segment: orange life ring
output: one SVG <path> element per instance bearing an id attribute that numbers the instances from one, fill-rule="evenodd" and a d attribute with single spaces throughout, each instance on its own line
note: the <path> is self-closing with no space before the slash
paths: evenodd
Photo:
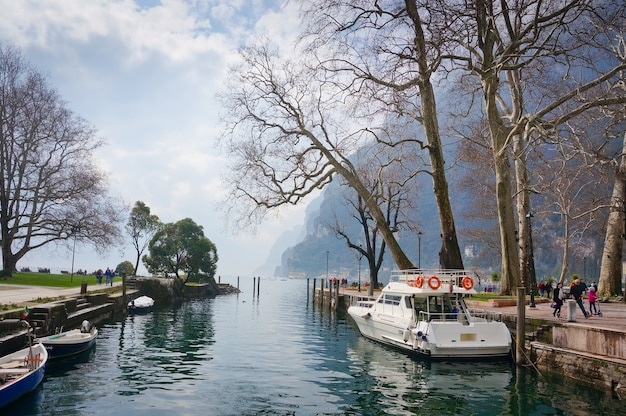
<path id="1" fill-rule="evenodd" d="M 470 290 L 473 288 L 474 284 L 473 280 L 471 277 L 467 276 L 463 277 L 463 278 L 461 283 L 464 289 L 465 288 L 466 290 Z"/>
<path id="2" fill-rule="evenodd" d="M 436 290 L 441 286 L 441 282 L 439 278 L 437 276 L 433 275 L 428 280 L 428 284 L 431 289 Z"/>
<path id="3" fill-rule="evenodd" d="M 421 288 L 423 285 L 424 279 L 422 275 L 418 275 L 415 282 L 417 288 Z"/>
<path id="4" fill-rule="evenodd" d="M 416 283 L 415 280 L 407 280 L 407 282 L 408 286 L 412 287 L 416 287 Z"/>

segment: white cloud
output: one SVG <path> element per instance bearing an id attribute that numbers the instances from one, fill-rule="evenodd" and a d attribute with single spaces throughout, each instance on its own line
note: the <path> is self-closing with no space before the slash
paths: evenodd
<path id="1" fill-rule="evenodd" d="M 261 33 L 276 37 L 282 42 L 291 42 L 297 25 L 293 1 L 284 8 L 281 1 L 160 0 L 0 0 L 0 42 L 21 47 L 24 57 L 42 72 L 50 75 L 50 83 L 74 111 L 96 127 L 107 144 L 96 152 L 97 165 L 107 171 L 113 196 L 120 196 L 131 206 L 138 200 L 144 201 L 163 221 L 172 222 L 189 217 L 205 228 L 205 233 L 217 246 L 220 253 L 218 273 L 248 275 L 264 261 L 274 240 L 294 223 L 303 221 L 304 207 L 284 210 L 279 219 L 271 218 L 253 235 L 232 235 L 223 231 L 222 214 L 214 206 L 225 194 L 220 178 L 224 170 L 225 161 L 215 146 L 219 110 L 214 97 L 227 73 L 227 65 L 237 59 L 238 48 L 250 37 L 257 38 Z M 114 267 L 121 258 L 135 263 L 130 243 L 122 257 L 115 249 L 106 256 L 98 256 L 85 247 L 77 247 L 77 268 Z M 24 265 L 69 268 L 71 253 L 52 251 L 29 254 Z"/>

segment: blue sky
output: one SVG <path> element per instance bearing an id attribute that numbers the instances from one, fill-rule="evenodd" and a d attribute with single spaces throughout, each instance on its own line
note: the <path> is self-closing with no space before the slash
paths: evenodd
<path id="1" fill-rule="evenodd" d="M 0 42 L 20 48 L 24 57 L 41 72 L 48 75 L 50 85 L 56 89 L 69 108 L 93 125 L 106 143 L 97 153 L 98 167 L 108 173 L 111 197 L 123 199 L 130 207 L 138 200 L 144 201 L 163 222 L 173 222 L 189 217 L 204 227 L 205 233 L 217 246 L 219 256 L 218 275 L 254 275 L 266 260 L 273 243 L 280 234 L 303 222 L 304 206 L 285 211 L 263 223 L 255 233 L 231 233 L 216 205 L 225 193 L 220 176 L 224 174 L 224 157 L 216 146 L 220 108 L 215 100 L 230 63 L 236 62 L 238 49 L 245 43 L 262 35 L 278 40 L 287 49 L 298 27 L 296 8 L 293 2 L 276 1 L 164 0 L 0 0 Z M 130 241 L 124 247 L 111 249 L 106 255 L 97 255 L 89 247 L 77 246 L 74 270 L 114 267 L 123 259 L 135 261 Z M 72 253 L 61 248 L 33 252 L 17 266 L 70 269 Z"/>

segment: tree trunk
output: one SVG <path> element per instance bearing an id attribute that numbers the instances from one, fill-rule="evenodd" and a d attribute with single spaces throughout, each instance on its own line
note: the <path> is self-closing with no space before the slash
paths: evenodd
<path id="1" fill-rule="evenodd" d="M 510 295 L 519 283 L 519 274 L 520 266 L 515 223 L 515 216 L 512 199 L 511 167 L 509 157 L 509 129 L 503 125 L 503 121 L 497 108 L 497 90 L 499 81 L 495 72 L 484 73 L 482 79 L 486 112 L 491 136 L 496 180 L 496 195 L 502 255 L 502 267 L 501 294 Z"/>
<path id="2" fill-rule="evenodd" d="M 526 289 L 526 293 L 530 293 L 531 286 L 530 270 L 535 267 L 529 263 L 535 260 L 530 255 L 530 218 L 525 215 L 531 214 L 529 188 L 527 168 L 526 163 L 527 159 L 524 147 L 523 135 L 515 135 L 513 144 L 515 175 L 517 190 L 518 234 L 518 243 L 520 278 L 520 284 Z"/>
<path id="3" fill-rule="evenodd" d="M 561 272 L 559 282 L 565 285 L 566 277 L 568 269 L 568 256 L 569 246 L 570 224 L 570 220 L 569 215 L 565 215 L 564 218 L 565 223 L 563 255 Z"/>
<path id="4" fill-rule="evenodd" d="M 433 187 L 440 220 L 442 244 L 439 254 L 440 268 L 463 269 L 464 267 L 456 233 L 452 209 L 450 203 L 448 186 L 445 174 L 444 160 L 438 122 L 435 94 L 430 80 L 431 70 L 427 59 L 429 55 L 427 52 L 426 39 L 422 29 L 422 22 L 415 1 L 407 1 L 405 3 L 409 17 L 413 20 L 415 33 L 414 42 L 417 51 L 416 58 L 421 78 L 419 85 L 421 101 L 423 126 L 427 140 L 433 180 Z"/>
<path id="5" fill-rule="evenodd" d="M 624 152 L 626 152 L 626 133 L 624 133 L 623 148 L 619 167 L 616 172 L 610 210 L 607 222 L 607 227 L 601 265 L 600 276 L 598 286 L 598 294 L 602 296 L 615 295 L 622 295 L 622 257 L 623 237 L 626 231 L 625 230 L 624 214 L 626 197 L 626 157 Z"/>

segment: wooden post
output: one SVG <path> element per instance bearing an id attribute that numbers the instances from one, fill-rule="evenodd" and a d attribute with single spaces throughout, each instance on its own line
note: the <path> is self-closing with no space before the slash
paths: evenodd
<path id="1" fill-rule="evenodd" d="M 259 276 L 257 280 L 257 296 L 259 296 L 260 292 L 260 285 L 261 277 Z"/>
<path id="2" fill-rule="evenodd" d="M 218 284 L 222 283 L 221 282 L 221 275 L 218 275 Z"/>
<path id="3" fill-rule="evenodd" d="M 320 290 L 320 302 L 319 300 L 320 305 L 323 305 L 324 300 L 325 280 L 323 279 L 321 279 Z"/>
<path id="4" fill-rule="evenodd" d="M 309 302 L 309 294 L 310 280 L 311 279 L 307 278 L 307 306 Z"/>
<path id="5" fill-rule="evenodd" d="M 340 282 L 338 278 L 336 282 L 335 300 L 335 304 L 334 306 L 336 310 L 338 309 L 339 299 L 339 294 Z"/>
<path id="6" fill-rule="evenodd" d="M 237 277 L 237 289 L 239 289 L 240 285 L 239 286 L 240 280 L 239 276 L 237 276 Z"/>
<path id="7" fill-rule="evenodd" d="M 256 281 L 256 277 L 253 277 L 253 298 L 255 295 Z"/>
<path id="8" fill-rule="evenodd" d="M 314 303 L 315 305 L 316 291 L 316 278 L 313 278 L 312 298 L 313 305 Z"/>
<path id="9" fill-rule="evenodd" d="M 517 311 L 516 334 L 516 350 L 515 359 L 517 365 L 521 365 L 525 362 L 524 358 L 525 332 L 525 287 L 518 287 L 517 294 Z"/>
<path id="10" fill-rule="evenodd" d="M 126 305 L 127 305 L 126 283 L 126 272 L 122 272 L 122 300 L 123 310 L 125 314 L 127 311 Z"/>

